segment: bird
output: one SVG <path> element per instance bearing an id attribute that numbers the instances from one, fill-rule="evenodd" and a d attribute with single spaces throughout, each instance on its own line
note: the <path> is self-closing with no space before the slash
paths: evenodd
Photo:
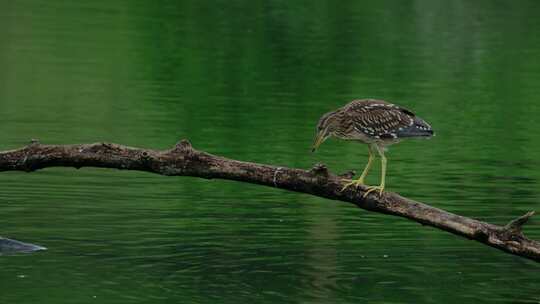
<path id="1" fill-rule="evenodd" d="M 351 186 L 365 185 L 364 181 L 373 163 L 375 151 L 381 159 L 381 178 L 379 186 L 368 186 L 363 197 L 374 191 L 378 191 L 381 197 L 385 187 L 387 160 L 385 153 L 387 147 L 404 139 L 415 138 L 429 138 L 435 135 L 432 126 L 408 109 L 383 100 L 373 99 L 357 99 L 336 110 L 322 115 L 317 124 L 315 139 L 312 148 L 312 152 L 316 151 L 322 143 L 330 137 L 334 137 L 345 140 L 351 140 L 367 144 L 369 156 L 368 161 L 360 177 L 345 184 L 341 190 L 341 192 Z"/>

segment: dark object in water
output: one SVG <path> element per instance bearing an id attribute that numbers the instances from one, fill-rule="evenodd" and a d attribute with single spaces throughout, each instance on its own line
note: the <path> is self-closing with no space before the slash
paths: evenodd
<path id="1" fill-rule="evenodd" d="M 16 240 L 0 237 L 0 255 L 9 254 L 25 253 L 29 253 L 42 250 L 46 250 L 47 248 L 40 246 L 28 243 L 21 242 Z"/>

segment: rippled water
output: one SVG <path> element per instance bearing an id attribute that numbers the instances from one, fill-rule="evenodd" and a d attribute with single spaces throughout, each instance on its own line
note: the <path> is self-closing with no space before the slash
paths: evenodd
<path id="1" fill-rule="evenodd" d="M 336 172 L 362 168 L 368 151 L 363 145 L 329 140 L 316 155 L 309 152 L 315 124 L 321 114 L 359 97 L 385 98 L 414 110 L 433 125 L 438 135 L 432 140 L 404 142 L 389 149 L 388 189 L 456 213 L 500 224 L 539 206 L 540 104 L 540 3 L 536 1 L 381 1 L 376 3 L 308 1 L 301 2 L 195 1 L 84 1 L 1 1 L 0 6 L 0 149 L 20 148 L 32 138 L 55 144 L 106 141 L 159 149 L 171 148 L 180 138 L 189 138 L 198 149 L 238 159 L 304 168 L 322 161 Z M 403 219 L 365 212 L 343 203 L 247 184 L 100 169 L 52 168 L 33 173 L 8 172 L 0 173 L 0 235 L 46 246 L 50 250 L 30 255 L 0 257 L 0 303 L 269 303 L 302 302 L 313 303 L 540 303 L 540 271 L 537 264 Z M 529 237 L 540 240 L 540 226 L 535 219 L 524 230 Z M 375 169 L 368 181 L 376 184 L 379 172 Z"/>

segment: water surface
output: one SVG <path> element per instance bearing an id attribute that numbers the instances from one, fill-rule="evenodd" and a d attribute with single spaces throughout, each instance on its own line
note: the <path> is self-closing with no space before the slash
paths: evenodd
<path id="1" fill-rule="evenodd" d="M 540 3 L 536 1 L 379 1 L 375 4 L 361 1 L 269 1 L 94 1 L 90 2 L 17 0 L 0 2 L 0 150 L 17 148 L 36 138 L 49 145 L 105 141 L 158 149 L 170 148 L 181 138 L 189 138 L 196 148 L 237 159 L 306 169 L 322 161 L 333 171 L 361 170 L 367 158 L 367 149 L 361 145 L 329 139 L 315 155 L 309 150 L 318 116 L 356 98 L 369 97 L 388 99 L 413 110 L 432 124 L 438 135 L 433 140 L 404 142 L 389 149 L 388 189 L 447 210 L 501 225 L 529 210 L 539 210 L 540 100 Z M 367 212 L 343 203 L 259 186 L 228 181 L 159 176 L 146 173 L 88 168 L 52 168 L 33 173 L 9 172 L 0 173 L 0 235 L 48 247 L 47 251 L 29 255 L 0 257 L 0 303 L 434 303 L 540 303 L 540 272 L 537 264 L 407 220 Z M 540 239 L 540 225 L 534 219 L 524 230 L 532 239 Z M 379 171 L 377 166 L 367 180 L 377 184 Z"/>

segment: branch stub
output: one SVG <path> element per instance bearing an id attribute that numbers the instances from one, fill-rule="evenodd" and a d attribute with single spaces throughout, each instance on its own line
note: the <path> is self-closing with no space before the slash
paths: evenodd
<path id="1" fill-rule="evenodd" d="M 190 151 L 193 150 L 191 143 L 186 139 L 183 139 L 177 143 L 174 148 L 174 150 L 182 152 Z"/>
<path id="2" fill-rule="evenodd" d="M 328 169 L 325 164 L 320 163 L 316 163 L 318 164 L 315 164 L 311 170 L 310 170 L 313 174 L 318 175 L 328 176 L 329 172 L 328 173 Z"/>
<path id="3" fill-rule="evenodd" d="M 534 211 L 530 211 L 525 214 L 509 222 L 504 228 L 505 231 L 515 234 L 520 234 L 522 229 L 522 226 L 528 221 L 530 217 L 532 217 L 535 213 Z"/>
<path id="4" fill-rule="evenodd" d="M 351 170 L 348 171 L 339 175 L 339 177 L 347 179 L 351 179 L 355 176 L 356 172 L 357 171 Z"/>

